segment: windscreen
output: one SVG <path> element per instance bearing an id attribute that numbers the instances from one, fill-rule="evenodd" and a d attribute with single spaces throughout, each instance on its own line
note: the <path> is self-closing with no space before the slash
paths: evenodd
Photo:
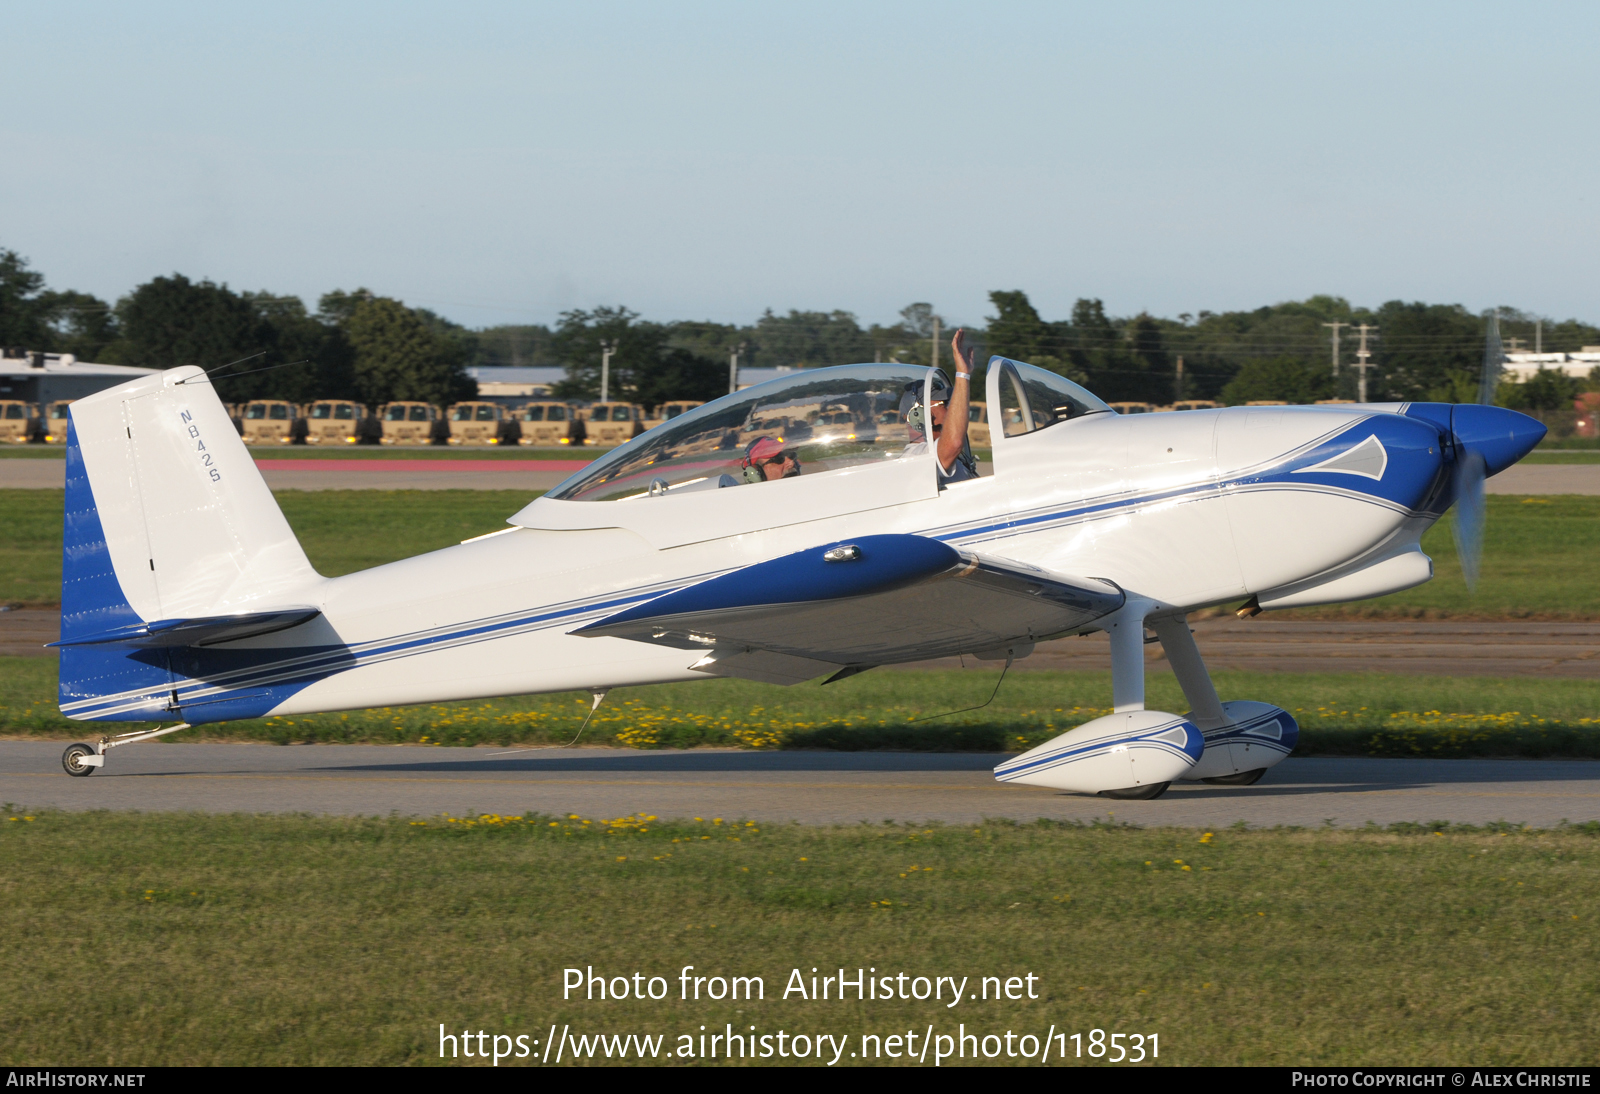
<path id="1" fill-rule="evenodd" d="M 412 422 L 425 422 L 430 420 L 429 407 L 422 405 L 414 405 L 409 408 L 408 420 Z"/>
<path id="2" fill-rule="evenodd" d="M 1032 365 L 997 357 L 990 361 L 990 368 L 1000 367 L 999 390 L 1005 436 L 1014 436 L 1035 431 L 1091 413 L 1112 412 L 1112 408 L 1084 388 L 1060 375 Z"/>
<path id="3" fill-rule="evenodd" d="M 737 485 L 754 485 L 793 473 L 808 475 L 902 456 L 907 437 L 897 409 L 908 385 L 921 385 L 927 370 L 912 365 L 874 364 L 803 370 L 696 407 L 621 446 L 547 495 L 560 500 L 618 500 Z M 752 452 L 757 466 L 751 466 L 746 452 Z"/>

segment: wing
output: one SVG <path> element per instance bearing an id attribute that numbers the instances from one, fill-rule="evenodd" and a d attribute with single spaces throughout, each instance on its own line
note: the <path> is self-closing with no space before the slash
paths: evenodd
<path id="1" fill-rule="evenodd" d="M 923 536 L 876 535 L 827 544 L 740 569 L 657 598 L 571 632 L 584 637 L 615 637 L 705 652 L 692 667 L 702 671 L 779 683 L 796 683 L 843 667 L 856 669 L 965 653 L 980 654 L 1024 646 L 1042 638 L 1075 631 L 1122 606 L 1124 595 L 1114 583 L 1092 578 L 1066 578 L 1013 561 L 977 555 Z"/>

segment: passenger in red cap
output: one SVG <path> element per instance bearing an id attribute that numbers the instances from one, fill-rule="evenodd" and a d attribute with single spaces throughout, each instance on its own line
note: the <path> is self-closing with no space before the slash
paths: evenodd
<path id="1" fill-rule="evenodd" d="M 794 448 L 785 448 L 780 440 L 772 437 L 760 437 L 747 446 L 745 457 L 741 462 L 744 481 L 749 484 L 797 476 L 801 473 L 800 461 Z"/>

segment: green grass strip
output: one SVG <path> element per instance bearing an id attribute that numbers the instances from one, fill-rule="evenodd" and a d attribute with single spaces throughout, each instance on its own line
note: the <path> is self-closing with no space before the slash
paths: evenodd
<path id="1" fill-rule="evenodd" d="M 992 669 L 961 672 L 879 671 L 822 688 L 812 684 L 783 688 L 733 679 L 615 690 L 591 721 L 582 743 L 617 747 L 955 751 L 1021 751 L 1111 711 L 1109 672 L 1013 672 L 990 707 L 928 722 L 914 720 L 972 705 L 986 697 L 996 674 Z M 1317 675 L 1225 672 L 1215 675 L 1222 696 L 1271 702 L 1290 710 L 1303 727 L 1297 755 L 1423 756 L 1449 758 L 1495 756 L 1600 758 L 1600 717 L 1596 717 L 1596 685 L 1588 681 L 1339 674 Z M 550 744 L 572 741 L 590 707 L 587 692 L 269 718 L 202 726 L 165 739 L 452 746 Z M 64 719 L 55 705 L 55 661 L 36 658 L 0 658 L 0 734 L 60 739 L 92 738 L 105 728 Z M 1151 674 L 1147 699 L 1152 708 L 1183 712 L 1188 708 L 1172 676 Z"/>
<path id="2" fill-rule="evenodd" d="M 662 1034 L 670 1051 L 712 1029 L 850 1037 L 927 1031 L 984 1035 L 1111 1032 L 1158 1034 L 1161 1064 L 1544 1065 L 1588 1062 L 1600 1032 L 1600 839 L 1594 825 L 1535 832 L 1510 828 L 1215 831 L 989 823 L 968 827 L 762 825 L 709 816 L 700 822 L 525 816 L 388 819 L 12 812 L 0 819 L 1 1062 L 14 1066 L 439 1064 L 439 1027 L 544 1039 L 551 1024 L 578 1034 Z M 797 968 L 809 992 L 811 971 L 959 978 L 977 995 L 983 978 L 1032 977 L 1034 998 L 942 1001 L 783 998 Z M 608 976 L 661 976 L 671 988 L 664 1001 L 562 999 L 565 968 Z M 699 976 L 760 977 L 762 1000 L 679 999 L 682 967 Z"/>

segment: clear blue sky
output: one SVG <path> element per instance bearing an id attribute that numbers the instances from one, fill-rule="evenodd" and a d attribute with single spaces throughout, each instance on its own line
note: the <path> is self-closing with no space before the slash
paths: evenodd
<path id="1" fill-rule="evenodd" d="M 1024 288 L 1048 319 L 1064 316 L 1077 296 L 1101 296 L 1113 314 L 1221 311 L 1330 292 L 1372 305 L 1398 297 L 1598 319 L 1597 4 L 802 3 L 320 4 L 277 3 L 7 4 L 1 9 L 0 246 L 20 251 L 57 286 L 113 298 L 164 272 L 305 296 L 361 284 L 472 325 L 552 321 L 562 309 L 621 302 L 651 317 L 750 322 L 765 308 L 846 309 L 884 323 L 912 300 L 930 300 L 953 321 L 982 321 L 990 289 Z"/>

